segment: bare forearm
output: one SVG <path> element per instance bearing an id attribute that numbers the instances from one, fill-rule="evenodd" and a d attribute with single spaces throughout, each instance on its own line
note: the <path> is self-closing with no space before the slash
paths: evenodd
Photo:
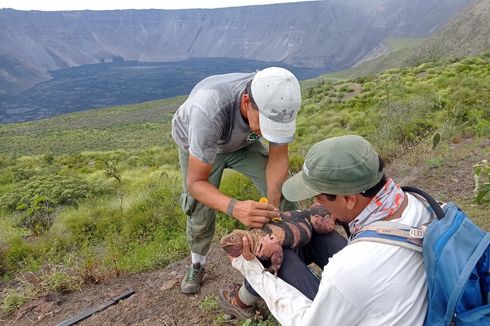
<path id="1" fill-rule="evenodd" d="M 231 198 L 225 195 L 218 190 L 215 186 L 210 183 L 206 181 L 195 181 L 190 185 L 189 190 L 190 194 L 197 200 L 203 204 L 209 207 L 220 211 L 226 213 L 229 202 Z"/>
<path id="2" fill-rule="evenodd" d="M 281 192 L 282 186 L 286 179 L 288 175 L 287 164 L 285 168 L 281 165 L 274 167 L 269 164 L 267 168 L 266 175 L 267 175 L 268 195 L 269 202 L 276 207 L 279 207 L 279 203 L 281 198 Z"/>
<path id="3" fill-rule="evenodd" d="M 270 154 L 266 169 L 266 175 L 268 198 L 270 203 L 276 207 L 279 207 L 281 196 L 281 192 L 282 186 L 288 176 L 288 168 L 289 164 L 288 159 L 287 145 L 273 145 L 270 149 Z"/>

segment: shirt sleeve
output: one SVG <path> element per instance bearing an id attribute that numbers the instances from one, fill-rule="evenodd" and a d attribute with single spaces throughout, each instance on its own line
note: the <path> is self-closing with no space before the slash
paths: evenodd
<path id="1" fill-rule="evenodd" d="M 204 109 L 199 106 L 195 105 L 192 109 L 192 114 L 189 121 L 189 152 L 203 162 L 210 164 L 214 163 L 217 152 L 217 146 L 221 130 L 219 124 L 215 121 L 211 119 Z"/>
<path id="2" fill-rule="evenodd" d="M 320 284 L 319 291 L 313 301 L 304 296 L 301 292 L 281 279 L 264 270 L 262 265 L 256 258 L 248 262 L 241 256 L 233 260 L 232 265 L 242 273 L 254 289 L 265 301 L 270 311 L 279 322 L 283 325 L 321 325 L 325 324 L 340 325 L 354 325 L 358 324 L 363 314 L 362 309 L 351 302 L 325 273 Z"/>

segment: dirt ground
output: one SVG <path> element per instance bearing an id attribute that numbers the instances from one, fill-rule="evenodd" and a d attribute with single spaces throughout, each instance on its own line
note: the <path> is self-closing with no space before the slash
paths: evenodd
<path id="1" fill-rule="evenodd" d="M 55 325 L 76 315 L 90 308 L 99 306 L 114 297 L 118 296 L 131 289 L 136 292 L 132 296 L 82 321 L 76 325 L 212 325 L 214 320 L 220 311 L 205 311 L 198 306 L 207 295 L 216 295 L 216 290 L 225 279 L 240 281 L 239 273 L 230 266 L 228 259 L 219 248 L 213 247 L 210 253 L 206 267 L 206 272 L 201 293 L 194 295 L 186 295 L 181 293 L 179 283 L 184 273 L 184 269 L 190 261 L 186 260 L 174 263 L 161 270 L 122 277 L 105 281 L 104 283 L 85 288 L 80 292 L 75 292 L 64 295 L 54 294 L 37 299 L 23 306 L 7 321 L 5 325 Z M 230 326 L 238 321 L 229 321 Z"/>
<path id="2" fill-rule="evenodd" d="M 180 293 L 179 281 L 183 275 L 185 266 L 190 263 L 188 259 L 174 263 L 160 270 L 145 273 L 130 275 L 108 280 L 100 284 L 84 288 L 80 291 L 67 294 L 53 294 L 33 300 L 22 307 L 8 319 L 0 322 L 6 325 L 55 325 L 76 315 L 89 308 L 98 306 L 110 299 L 132 289 L 136 292 L 127 299 L 111 306 L 79 323 L 79 325 L 209 325 L 216 324 L 239 325 L 240 321 L 232 320 L 216 321 L 221 312 L 219 308 L 206 310 L 199 307 L 203 299 L 210 295 L 216 296 L 218 287 L 226 280 L 241 281 L 239 273 L 231 267 L 227 258 L 219 248 L 213 247 L 209 255 L 203 286 L 199 294 L 189 296 Z M 389 176 L 393 176 L 402 185 L 416 185 L 444 200 L 448 198 L 472 201 L 474 193 L 473 165 L 484 159 L 489 159 L 490 138 L 479 142 L 472 139 L 461 139 L 452 144 L 448 154 L 438 161 L 430 158 L 431 153 L 422 153 L 414 155 L 425 155 L 428 159 L 416 165 L 412 165 L 413 156 L 391 163 L 386 170 Z"/>

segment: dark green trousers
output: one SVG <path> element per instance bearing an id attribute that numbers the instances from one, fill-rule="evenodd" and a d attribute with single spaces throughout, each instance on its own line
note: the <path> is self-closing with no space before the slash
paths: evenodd
<path id="1" fill-rule="evenodd" d="M 206 255 L 210 247 L 212 239 L 215 233 L 216 211 L 204 205 L 192 197 L 188 192 L 186 181 L 187 175 L 189 154 L 181 149 L 179 149 L 179 158 L 184 190 L 181 197 L 181 205 L 183 210 L 187 216 L 187 239 L 191 251 L 201 255 Z M 260 142 L 256 142 L 248 146 L 235 152 L 218 154 L 214 163 L 208 179 L 210 183 L 219 188 L 224 169 L 229 168 L 243 174 L 251 179 L 261 196 L 267 196 L 267 189 L 265 172 L 268 156 L 268 151 Z M 280 210 L 289 210 L 296 209 L 296 205 L 282 198 Z"/>

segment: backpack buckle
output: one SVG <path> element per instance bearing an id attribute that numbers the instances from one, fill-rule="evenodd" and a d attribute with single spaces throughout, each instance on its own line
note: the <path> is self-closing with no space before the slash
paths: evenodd
<path id="1" fill-rule="evenodd" d="M 419 239 L 423 239 L 424 237 L 425 231 L 421 229 L 415 228 L 411 228 L 409 232 L 411 238 Z"/>

